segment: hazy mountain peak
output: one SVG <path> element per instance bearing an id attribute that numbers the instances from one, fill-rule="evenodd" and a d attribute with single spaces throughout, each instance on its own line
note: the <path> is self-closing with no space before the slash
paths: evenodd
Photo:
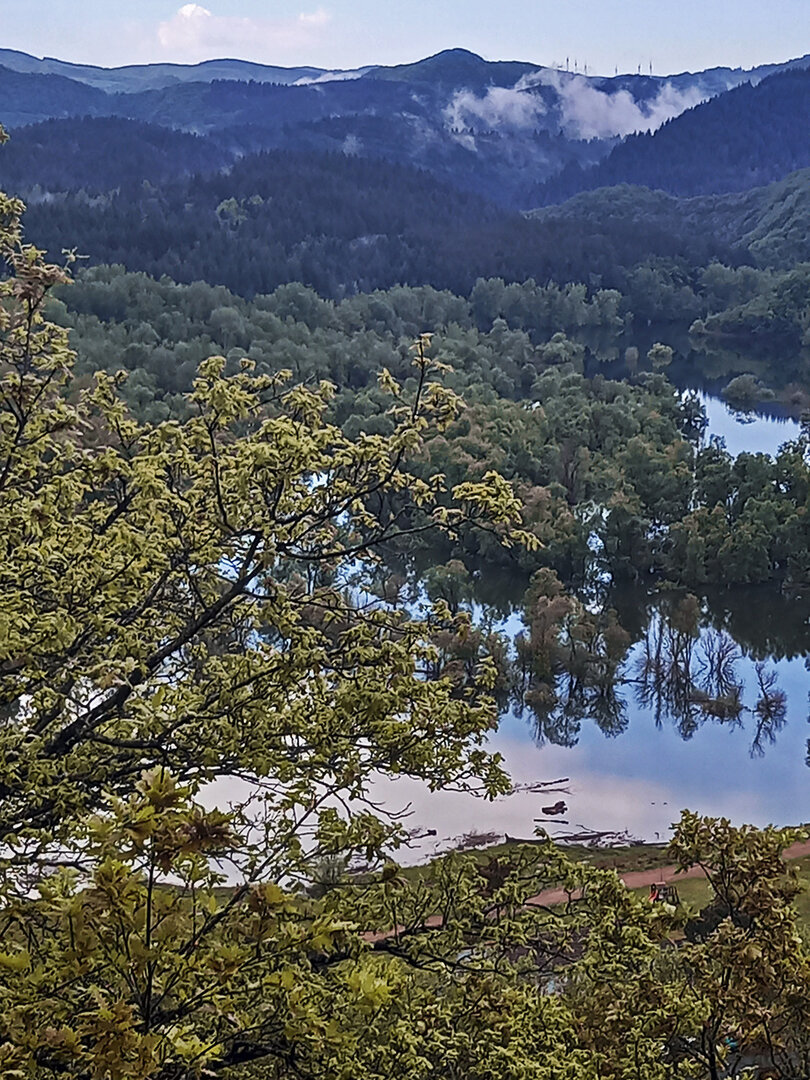
<path id="1" fill-rule="evenodd" d="M 475 88 L 489 85 L 506 87 L 514 85 L 522 77 L 531 72 L 539 70 L 539 65 L 516 61 L 487 61 L 476 53 L 460 48 L 446 49 L 414 63 L 374 68 L 368 74 L 368 78 L 410 82 L 426 82 L 435 85 L 454 88 Z"/>

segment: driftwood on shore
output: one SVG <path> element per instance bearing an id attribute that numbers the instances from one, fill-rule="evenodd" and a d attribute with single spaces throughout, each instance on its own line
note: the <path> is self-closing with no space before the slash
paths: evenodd
<path id="1" fill-rule="evenodd" d="M 634 843 L 634 839 L 625 832 L 583 830 L 578 832 L 561 835 L 555 835 L 553 839 L 555 843 L 578 844 L 607 847 L 624 846 Z M 544 838 L 537 838 L 525 839 L 511 836 L 506 834 L 504 842 L 525 845 L 542 845 L 548 841 Z M 554 822 L 560 825 L 567 825 L 568 821 Z"/>
<path id="2" fill-rule="evenodd" d="M 507 798 L 517 794 L 572 794 L 567 786 L 570 782 L 570 778 L 562 778 L 551 781 L 541 781 L 523 784 L 514 785 L 503 797 Z"/>

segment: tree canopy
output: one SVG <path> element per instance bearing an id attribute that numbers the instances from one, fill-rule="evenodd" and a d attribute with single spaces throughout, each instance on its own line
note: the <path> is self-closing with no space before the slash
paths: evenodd
<path id="1" fill-rule="evenodd" d="M 347 433 L 327 419 L 332 385 L 294 385 L 286 371 L 256 372 L 249 357 L 230 374 L 223 356 L 204 358 L 180 418 L 150 424 L 132 418 L 118 392 L 123 375 L 99 372 L 91 385 L 76 385 L 66 332 L 43 316 L 44 298 L 68 276 L 22 240 L 19 201 L 0 194 L 0 524 L 0 1073 L 9 1077 L 132 1080 L 339 1078 L 562 1080 L 713 1079 L 754 1059 L 785 1077 L 807 1074 L 808 958 L 796 928 L 794 879 L 780 856 L 797 833 L 734 828 L 686 814 L 671 849 L 680 866 L 704 866 L 714 899 L 695 921 L 629 893 L 614 873 L 574 863 L 547 841 L 481 860 L 455 854 L 409 877 L 390 858 L 407 838 L 403 825 L 374 804 L 375 776 L 406 777 L 491 798 L 509 791 L 508 779 L 484 742 L 496 719 L 497 664 L 484 650 L 463 666 L 443 658 L 442 635 L 470 636 L 470 618 L 458 603 L 463 567 L 435 575 L 423 614 L 373 594 L 380 545 L 424 529 L 536 548 L 516 492 L 494 471 L 453 480 L 407 467 L 458 416 L 463 404 L 440 380 L 425 337 L 415 346 L 413 379 L 404 384 L 383 368 L 378 384 L 390 424 L 385 433 Z M 607 663 L 622 643 L 613 624 L 602 629 Z M 363 856 L 363 874 L 320 873 Z"/>

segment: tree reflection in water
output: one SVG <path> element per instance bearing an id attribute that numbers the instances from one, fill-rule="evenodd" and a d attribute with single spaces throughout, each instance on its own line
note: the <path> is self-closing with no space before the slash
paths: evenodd
<path id="1" fill-rule="evenodd" d="M 688 740 L 707 722 L 750 731 L 752 756 L 762 756 L 767 746 L 774 744 L 787 719 L 787 695 L 779 685 L 777 669 L 765 660 L 752 660 L 723 624 L 728 618 L 727 605 L 716 620 L 710 604 L 692 595 L 650 598 L 645 624 L 634 642 L 622 628 L 615 610 L 586 608 L 577 600 L 563 605 L 560 595 L 527 597 L 527 633 L 518 636 L 514 680 L 515 708 L 531 710 L 536 741 L 571 747 L 578 743 L 584 721 L 593 721 L 608 738 L 622 734 L 628 728 L 630 699 L 659 726 L 673 725 L 682 739 Z M 791 642 L 784 651 L 791 653 L 795 647 Z"/>
<path id="2" fill-rule="evenodd" d="M 637 678 L 635 694 L 638 705 L 652 713 L 659 727 L 665 720 L 674 723 L 683 739 L 689 739 L 707 719 L 737 726 L 742 725 L 743 701 L 743 685 L 738 676 L 737 665 L 742 655 L 734 640 L 725 631 L 709 630 L 699 637 L 696 629 L 692 635 L 659 616 L 649 628 L 641 644 L 641 650 L 636 663 Z"/>
<path id="3" fill-rule="evenodd" d="M 573 595 L 549 567 L 535 573 L 530 581 L 495 571 L 475 577 L 457 560 L 424 577 L 429 598 L 445 600 L 451 612 L 466 612 L 471 624 L 463 633 L 443 632 L 436 635 L 437 662 L 430 675 L 449 675 L 467 686 L 485 657 L 493 662 L 498 674 L 493 690 L 499 709 L 529 719 L 537 743 L 576 747 L 585 723 L 594 723 L 607 738 L 617 737 L 627 732 L 633 707 L 651 718 L 657 727 L 671 726 L 687 741 L 707 722 L 739 730 L 741 737 L 749 737 L 751 757 L 762 756 L 787 723 L 788 701 L 773 663 L 810 653 L 810 594 L 785 594 L 769 585 L 708 590 L 700 596 L 667 589 L 656 592 L 640 587 L 614 587 L 608 582 Z"/>
<path id="4" fill-rule="evenodd" d="M 752 748 L 752 755 L 764 756 L 764 744 L 775 744 L 777 733 L 785 726 L 787 710 L 787 695 L 777 684 L 778 677 L 776 671 L 768 668 L 764 662 L 757 662 L 755 669 L 759 690 L 759 697 L 754 708 L 756 723 L 755 733 Z"/>
<path id="5" fill-rule="evenodd" d="M 605 681 L 595 685 L 587 685 L 567 673 L 558 677 L 554 686 L 543 684 L 530 687 L 514 704 L 520 716 L 524 703 L 531 711 L 535 728 L 535 736 L 538 742 L 570 747 L 577 745 L 583 720 L 593 720 L 607 737 L 615 737 L 625 732 L 629 724 L 628 706 L 615 681 Z"/>

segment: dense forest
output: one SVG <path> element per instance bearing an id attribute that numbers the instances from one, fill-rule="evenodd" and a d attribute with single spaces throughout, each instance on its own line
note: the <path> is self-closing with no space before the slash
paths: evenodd
<path id="1" fill-rule="evenodd" d="M 284 151 L 250 154 L 228 166 L 229 152 L 221 142 L 116 118 L 45 122 L 20 131 L 0 153 L 0 182 L 28 200 L 27 231 L 58 262 L 70 248 L 92 263 L 112 263 L 185 282 L 206 280 L 248 297 L 297 280 L 334 299 L 393 285 L 427 285 L 467 295 L 478 278 L 502 277 L 506 282 L 583 283 L 590 289 L 617 289 L 628 297 L 627 308 L 646 321 L 690 321 L 711 312 L 701 300 L 701 276 L 710 264 L 787 269 L 809 258 L 807 222 L 810 218 L 810 173 L 804 171 L 776 184 L 734 195 L 679 199 L 641 188 L 620 187 L 579 195 L 566 204 L 521 216 L 454 188 L 415 168 L 344 154 Z"/>
<path id="2" fill-rule="evenodd" d="M 402 284 L 427 284 L 465 294 L 480 276 L 503 276 L 511 281 L 538 280 L 622 282 L 625 271 L 649 255 L 672 259 L 685 254 L 690 265 L 703 265 L 715 255 L 734 262 L 747 257 L 709 235 L 650 228 L 644 221 L 635 226 L 605 224 L 598 232 L 566 221 L 530 221 L 501 211 L 473 195 L 465 195 L 416 170 L 365 159 L 277 151 L 245 158 L 228 171 L 162 185 L 123 185 L 107 193 L 68 192 L 30 199 L 27 231 L 57 259 L 64 247 L 75 247 L 94 262 L 120 262 L 129 268 L 188 282 L 201 280 L 224 285 L 248 297 L 289 281 L 301 281 L 328 297 Z"/>
<path id="3" fill-rule="evenodd" d="M 219 171 L 232 161 L 231 155 L 212 138 L 206 138 L 144 122 L 82 116 L 69 121 L 49 120 L 20 129 L 0 153 L 0 176 L 6 190 L 23 193 L 33 202 L 47 193 L 76 192 L 97 195 L 121 189 L 130 190 L 144 184 L 160 185 L 186 175 Z"/>
<path id="4" fill-rule="evenodd" d="M 402 284 L 426 284 L 467 293 L 478 277 L 502 276 L 509 280 L 603 281 L 607 286 L 622 285 L 628 270 L 648 257 L 684 260 L 689 266 L 704 265 L 714 256 L 732 264 L 750 258 L 733 239 L 717 239 L 710 230 L 689 232 L 675 214 L 659 222 L 604 219 L 596 230 L 590 220 L 529 220 L 446 185 L 421 170 L 358 157 L 279 151 L 247 156 L 227 170 L 157 182 L 173 162 L 191 174 L 206 146 L 193 138 L 119 120 L 86 120 L 76 125 L 50 124 L 31 127 L 0 154 L 0 181 L 28 199 L 27 232 L 58 261 L 64 248 L 75 248 L 93 262 L 121 262 L 129 268 L 184 281 L 207 280 L 248 296 L 297 279 L 330 297 Z M 100 139 L 121 151 L 96 170 L 90 168 Z M 52 148 L 64 146 L 61 184 L 44 160 Z M 215 148 L 209 167 L 218 161 Z"/>
<path id="5" fill-rule="evenodd" d="M 574 783 L 651 807 L 670 787 L 592 764 L 639 717 L 645 756 L 742 740 L 747 763 L 794 733 L 796 659 L 807 655 L 810 597 L 810 286 L 810 173 L 787 109 L 806 102 L 810 77 L 803 69 L 724 93 L 740 71 L 678 76 L 666 93 L 720 97 L 614 149 L 595 192 L 588 171 L 626 131 L 581 138 L 565 88 L 625 104 L 642 121 L 663 90 L 655 79 L 584 80 L 458 51 L 318 87 L 217 79 L 181 80 L 150 72 L 43 74 L 47 61 L 0 74 L 15 132 L 0 161 L 0 324 L 0 1074 L 20 1080 L 355 1080 L 721 1080 L 753 1074 L 781 1080 L 810 1076 L 810 1010 L 805 828 L 758 829 L 684 811 L 668 845 L 598 851 L 630 834 L 585 827 L 572 806 L 569 850 L 549 840 Z M 776 453 L 732 452 L 709 430 L 705 386 L 746 414 L 766 400 L 797 420 Z M 414 793 L 464 798 L 468 832 L 431 864 L 402 869 L 412 845 L 438 829 L 410 817 Z M 572 769 L 513 781 L 496 738 L 515 719 L 524 730 L 514 745 Z M 524 836 L 479 853 L 503 835 L 476 831 L 491 807 L 529 796 Z M 704 768 L 737 813 L 749 795 L 718 754 Z M 524 197 L 564 165 L 558 189 L 572 200 L 521 214 Z M 650 896 L 632 891 L 618 875 L 631 855 L 653 874 Z M 491 109 L 507 100 L 513 119 L 504 125 Z M 672 154 L 669 189 L 656 170 Z M 710 145 L 727 132 L 711 174 Z"/>
<path id="6" fill-rule="evenodd" d="M 546 222 L 568 222 L 573 230 L 588 228 L 598 235 L 606 229 L 618 234 L 646 228 L 653 237 L 662 232 L 685 238 L 696 233 L 711 237 L 715 245 L 725 244 L 745 251 L 748 259 L 756 265 L 789 268 L 810 258 L 807 240 L 810 211 L 810 170 L 799 171 L 776 183 L 734 194 L 679 198 L 646 188 L 624 185 L 579 194 L 559 206 L 552 206 L 533 211 L 529 217 Z M 688 238 L 681 247 L 685 255 L 689 250 Z"/>
<path id="7" fill-rule="evenodd" d="M 682 396 L 660 371 L 672 362 L 672 348 L 656 344 L 636 377 L 620 382 L 584 375 L 585 347 L 553 327 L 618 329 L 620 295 L 603 291 L 588 299 L 585 289 L 506 285 L 501 281 L 479 281 L 468 299 L 427 287 L 394 289 L 331 303 L 301 285 L 289 284 L 247 303 L 222 288 L 199 283 L 186 287 L 113 268 L 87 271 L 65 294 L 55 317 L 70 328 L 79 356 L 78 374 L 124 366 L 131 372 L 125 392 L 137 414 L 154 420 L 181 414 L 198 365 L 219 352 L 235 366 L 244 355 L 266 373 L 288 370 L 305 383 L 328 379 L 337 389 L 329 412 L 348 435 L 393 433 L 377 381 L 383 367 L 407 384 L 411 365 L 410 343 L 419 333 L 434 332 L 433 355 L 449 367 L 448 385 L 467 399 L 468 409 L 446 434 L 426 443 L 424 462 L 413 467 L 425 479 L 438 472 L 459 482 L 495 467 L 518 486 L 524 506 L 524 524 L 542 543 L 541 553 L 515 556 L 481 540 L 460 551 L 442 545 L 429 557 L 442 563 L 460 555 L 473 570 L 500 562 L 527 575 L 540 566 L 553 567 L 569 584 L 582 585 L 594 571 L 594 538 L 598 538 L 599 557 L 614 579 L 642 580 L 657 573 L 691 585 L 805 581 L 808 570 L 807 500 L 810 494 L 804 443 L 789 446 L 775 461 L 759 454 L 733 458 L 715 444 L 698 449 L 705 420 L 697 400 Z M 728 286 L 747 288 L 731 273 Z"/>

